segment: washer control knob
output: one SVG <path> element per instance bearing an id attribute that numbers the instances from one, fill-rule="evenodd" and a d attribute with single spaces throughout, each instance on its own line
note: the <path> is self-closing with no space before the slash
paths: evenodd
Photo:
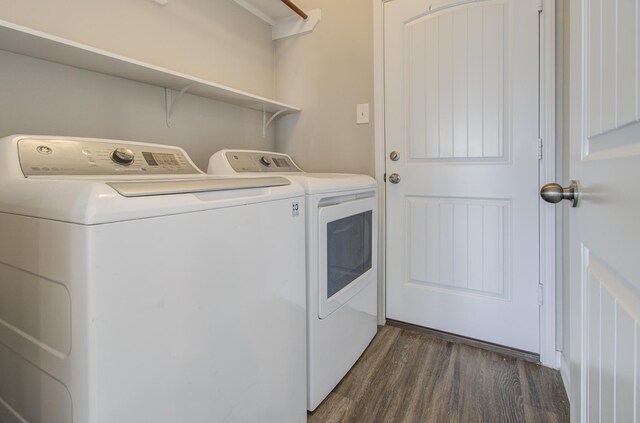
<path id="1" fill-rule="evenodd" d="M 125 165 L 129 165 L 133 162 L 135 157 L 133 151 L 127 148 L 116 148 L 111 154 L 111 158 L 114 163 Z"/>
<path id="2" fill-rule="evenodd" d="M 265 166 L 267 167 L 271 166 L 272 162 L 272 161 L 269 157 L 265 156 L 262 156 L 260 159 L 260 163 Z"/>

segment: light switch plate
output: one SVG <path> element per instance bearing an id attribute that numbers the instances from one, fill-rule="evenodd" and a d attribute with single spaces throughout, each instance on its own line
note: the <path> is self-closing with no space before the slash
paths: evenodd
<path id="1" fill-rule="evenodd" d="M 356 120 L 357 124 L 368 124 L 370 120 L 369 117 L 369 104 L 357 104 L 357 118 Z"/>

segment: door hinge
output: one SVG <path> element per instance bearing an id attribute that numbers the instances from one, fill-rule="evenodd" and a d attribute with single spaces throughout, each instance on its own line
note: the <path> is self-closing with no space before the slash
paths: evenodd
<path id="1" fill-rule="evenodd" d="M 543 304 L 543 285 L 544 284 L 540 283 L 538 285 L 538 302 L 539 306 L 542 306 Z"/>
<path id="2" fill-rule="evenodd" d="M 538 160 L 541 160 L 543 156 L 543 139 L 539 138 L 537 141 L 537 154 Z"/>

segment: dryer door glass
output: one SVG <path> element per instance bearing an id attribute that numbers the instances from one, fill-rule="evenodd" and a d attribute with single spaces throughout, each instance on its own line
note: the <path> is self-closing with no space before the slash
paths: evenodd
<path id="1" fill-rule="evenodd" d="M 327 298 L 330 298 L 370 269 L 372 265 L 372 210 L 360 213 L 327 223 Z"/>

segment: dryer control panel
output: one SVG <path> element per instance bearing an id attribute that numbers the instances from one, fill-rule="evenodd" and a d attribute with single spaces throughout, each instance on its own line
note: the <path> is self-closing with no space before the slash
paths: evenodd
<path id="1" fill-rule="evenodd" d="M 114 175 L 139 175 L 202 174 L 200 170 L 195 167 L 184 151 L 180 148 L 150 144 L 92 140 L 72 139 L 58 139 L 26 138 L 18 141 L 18 152 L 22 171 L 25 176 Z"/>
<path id="2" fill-rule="evenodd" d="M 277 173 L 302 172 L 300 168 L 296 166 L 290 156 L 281 153 L 254 151 L 243 151 L 226 151 L 225 156 L 227 161 L 236 173 L 251 172 L 273 172 Z"/>

